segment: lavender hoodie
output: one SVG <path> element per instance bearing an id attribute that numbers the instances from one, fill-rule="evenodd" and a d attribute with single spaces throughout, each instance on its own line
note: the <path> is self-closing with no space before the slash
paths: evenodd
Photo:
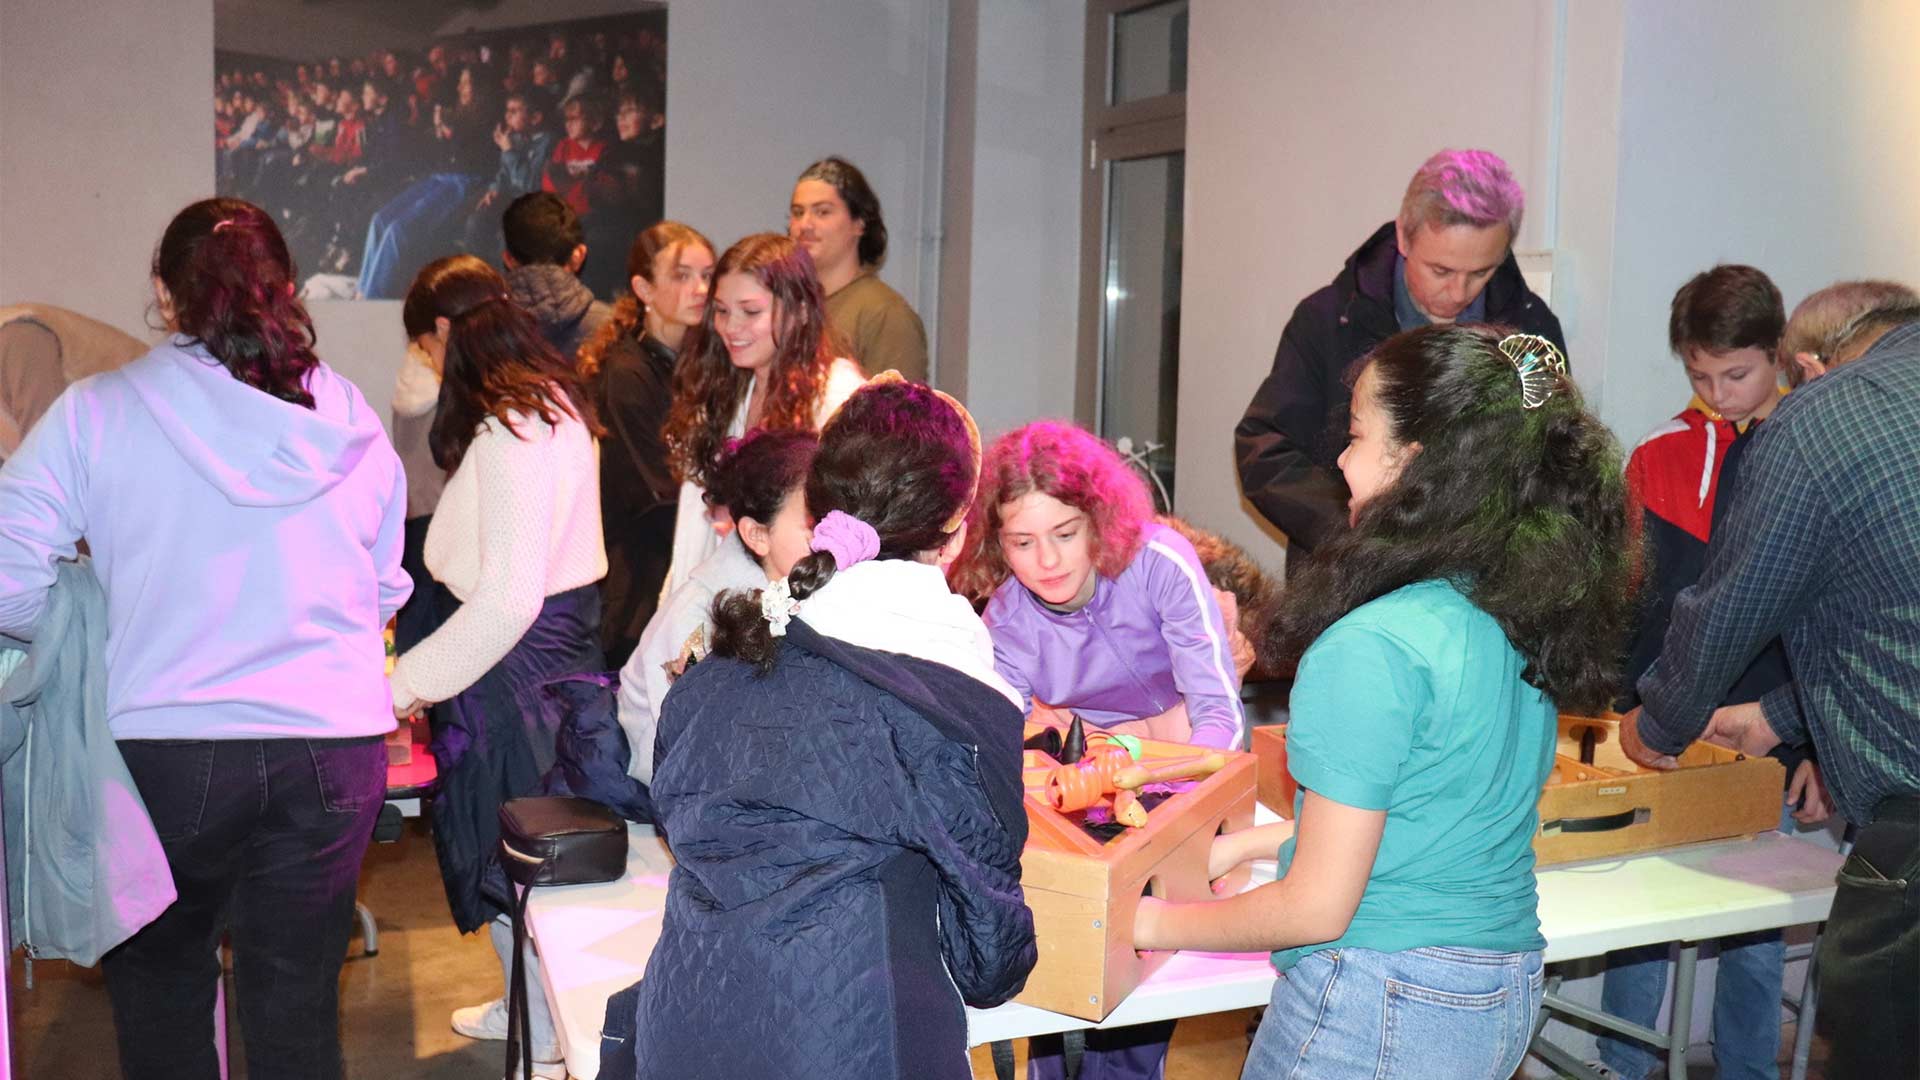
<path id="1" fill-rule="evenodd" d="M 1097 574 L 1094 594 L 1085 607 L 1071 613 L 1054 612 L 1011 576 L 993 593 L 983 617 L 992 635 L 997 668 L 1031 705 L 1034 698 L 1072 711 L 1089 723 L 1104 726 L 1161 713 L 1185 700 L 1194 744 L 1216 749 L 1240 747 L 1244 724 L 1227 627 L 1197 555 L 1188 540 L 1164 525 L 1149 524 L 1143 532 L 1140 551 L 1116 579 Z"/>
<path id="2" fill-rule="evenodd" d="M 381 628 L 412 590 L 400 563 L 405 492 L 400 464 L 372 409 L 353 385 L 322 364 L 307 379 L 317 409 L 297 407 L 239 382 L 203 349 L 176 338 L 119 370 L 82 380 L 64 391 L 0 472 L 0 633 L 30 639 L 55 578 L 55 560 L 74 556 L 76 539 L 86 537 L 107 599 L 107 714 L 114 738 L 350 737 L 393 729 Z"/>

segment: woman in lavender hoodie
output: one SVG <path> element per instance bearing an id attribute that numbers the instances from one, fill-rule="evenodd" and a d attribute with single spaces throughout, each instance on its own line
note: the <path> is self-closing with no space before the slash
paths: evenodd
<path id="1" fill-rule="evenodd" d="M 384 733 L 394 728 L 384 670 L 382 627 L 411 591 L 400 563 L 406 490 L 399 462 L 374 412 L 355 387 L 314 356 L 312 322 L 294 295 L 294 271 L 284 242 L 268 214 L 238 199 L 210 199 L 181 210 L 162 236 L 151 266 L 157 312 L 173 336 L 124 368 L 77 382 L 56 401 L 0 475 L 0 633 L 32 639 L 60 560 L 72 558 L 83 535 L 107 599 L 106 696 L 109 723 L 166 852 L 179 900 L 103 961 L 125 1076 L 218 1076 L 213 1024 L 221 932 L 231 931 L 239 1011 L 252 1074 L 338 1077 L 337 983 L 351 927 L 358 869 L 385 793 Z"/>
<path id="2" fill-rule="evenodd" d="M 1023 695 L 1030 712 L 1070 712 L 1096 727 L 1215 748 L 1239 748 L 1245 731 L 1230 629 L 1193 547 L 1180 533 L 1155 521 L 1144 483 L 1104 441 L 1073 425 L 1041 420 L 1001 437 L 987 453 L 968 529 L 967 551 L 953 573 L 956 592 L 989 599 L 983 616 L 993 638 L 997 670 Z M 1081 1075 L 1117 1078 L 1157 1076 L 1173 1025 L 1169 1022 L 1089 1033 Z M 1030 1077 L 1065 1075 L 1058 1037 L 1032 1040 Z"/>

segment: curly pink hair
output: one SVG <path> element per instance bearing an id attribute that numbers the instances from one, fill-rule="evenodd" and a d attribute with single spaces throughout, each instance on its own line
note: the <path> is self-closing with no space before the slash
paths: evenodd
<path id="1" fill-rule="evenodd" d="M 968 533 L 962 554 L 949 573 L 954 591 L 982 603 L 1011 573 L 999 543 L 1002 508 L 1032 492 L 1043 493 L 1087 514 L 1092 527 L 1089 535 L 1096 572 L 1111 579 L 1120 575 L 1138 553 L 1143 529 L 1153 518 L 1153 505 L 1144 481 L 1105 441 L 1074 425 L 1059 421 L 1035 421 L 996 440 L 984 455 L 978 491 L 967 520 Z"/>

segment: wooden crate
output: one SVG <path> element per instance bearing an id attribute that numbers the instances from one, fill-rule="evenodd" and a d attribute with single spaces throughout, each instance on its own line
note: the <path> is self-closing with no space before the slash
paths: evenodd
<path id="1" fill-rule="evenodd" d="M 1031 750 L 1026 757 L 1028 840 L 1022 859 L 1022 886 L 1034 917 L 1039 957 L 1018 1002 L 1096 1022 L 1103 1019 L 1171 953 L 1140 954 L 1132 948 L 1132 926 L 1139 899 L 1145 893 L 1174 901 L 1196 901 L 1213 897 L 1206 871 L 1212 842 L 1217 833 L 1250 827 L 1255 799 L 1255 764 L 1250 754 L 1224 752 L 1228 766 L 1150 810 L 1148 823 L 1102 844 L 1046 802 L 1045 780 L 1054 760 Z M 1145 764 L 1211 752 L 1188 745 L 1142 740 L 1142 757 Z"/>
<path id="2" fill-rule="evenodd" d="M 1257 793 L 1258 801 L 1279 816 L 1288 819 L 1293 817 L 1297 785 L 1288 771 L 1286 753 L 1286 724 L 1256 726 L 1251 729 L 1251 750 L 1257 762 Z"/>
<path id="3" fill-rule="evenodd" d="M 1711 840 L 1753 835 L 1777 827 L 1785 778 L 1783 767 L 1771 757 L 1751 758 L 1719 747 L 1697 742 L 1679 757 L 1681 769 L 1666 772 L 1641 768 L 1625 757 L 1618 740 L 1618 716 L 1592 718 L 1565 716 L 1560 718 L 1556 764 L 1539 802 L 1540 823 L 1533 842 L 1538 866 L 1609 857 Z M 1252 745 L 1257 762 L 1259 802 L 1283 817 L 1292 817 L 1296 785 L 1286 769 L 1285 725 L 1253 728 Z M 1591 731 L 1592 764 L 1582 764 L 1583 736 Z"/>
<path id="4" fill-rule="evenodd" d="M 1717 746 L 1697 742 L 1679 756 L 1680 769 L 1665 772 L 1641 768 L 1627 758 L 1619 745 L 1617 716 L 1594 718 L 1562 716 L 1555 771 L 1544 788 L 1540 804 L 1540 827 L 1533 842 L 1538 866 L 1614 856 L 1711 840 L 1747 836 L 1777 828 L 1785 783 L 1784 766 L 1770 757 L 1751 758 Z M 1581 734 L 1590 729 L 1595 733 L 1591 765 L 1581 764 Z"/>

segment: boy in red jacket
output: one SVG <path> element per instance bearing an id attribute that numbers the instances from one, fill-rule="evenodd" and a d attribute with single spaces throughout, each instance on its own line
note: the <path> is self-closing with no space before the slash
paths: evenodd
<path id="1" fill-rule="evenodd" d="M 1780 292 L 1763 272 L 1749 266 L 1721 265 L 1695 276 L 1676 293 L 1670 314 L 1669 345 L 1682 362 L 1695 396 L 1680 414 L 1648 435 L 1632 452 L 1626 475 L 1632 518 L 1644 536 L 1646 603 L 1631 646 L 1623 709 L 1637 704 L 1632 688 L 1661 651 L 1674 598 L 1703 574 L 1711 533 L 1735 494 L 1733 475 L 1757 425 L 1770 415 L 1783 393 L 1777 354 L 1786 319 Z M 1724 938 L 1716 980 L 1713 1028 L 1714 1054 L 1720 1078 L 1777 1080 L 1784 946 L 1778 931 Z M 1665 946 L 1611 953 L 1601 1001 L 1605 1011 L 1651 1027 L 1665 994 L 1667 951 Z M 1780 641 L 1770 642 L 1730 691 L 1724 704 L 1750 702 L 1791 679 Z M 1612 1036 L 1599 1039 L 1600 1061 L 1614 1077 L 1646 1077 L 1657 1061 L 1644 1045 Z M 1792 781 L 1788 802 L 1806 802 L 1803 820 L 1826 814 L 1816 767 L 1802 752 L 1779 753 Z"/>

